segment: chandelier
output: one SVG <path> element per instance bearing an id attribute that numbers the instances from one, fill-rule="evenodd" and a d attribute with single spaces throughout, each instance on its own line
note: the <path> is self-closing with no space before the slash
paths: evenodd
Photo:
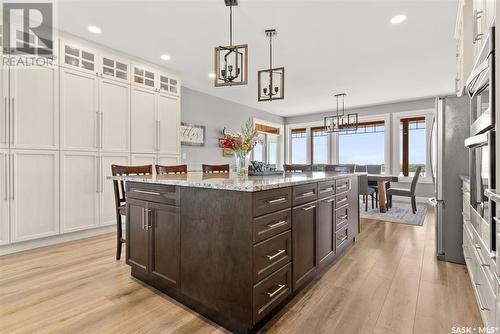
<path id="1" fill-rule="evenodd" d="M 266 37 L 269 37 L 269 69 L 265 70 L 258 71 L 258 101 L 271 101 L 273 100 L 284 99 L 284 67 L 277 68 L 273 68 L 272 61 L 272 39 L 276 34 L 276 30 L 274 29 L 265 30 Z"/>
<path id="2" fill-rule="evenodd" d="M 237 45 L 233 45 L 233 34 L 232 11 L 233 6 L 237 6 L 238 4 L 237 0 L 224 0 L 230 11 L 230 20 L 229 33 L 230 37 L 228 46 L 220 46 L 215 48 L 215 59 L 214 63 L 215 71 L 214 85 L 217 87 L 222 86 L 245 85 L 247 84 L 248 63 L 248 44 Z"/>
<path id="3" fill-rule="evenodd" d="M 324 123 L 325 131 L 330 133 L 335 132 L 342 132 L 356 131 L 358 128 L 358 114 L 356 113 L 345 114 L 345 99 L 346 93 L 342 93 L 335 95 L 337 102 L 336 110 L 336 114 L 331 116 L 326 116 L 324 119 Z"/>

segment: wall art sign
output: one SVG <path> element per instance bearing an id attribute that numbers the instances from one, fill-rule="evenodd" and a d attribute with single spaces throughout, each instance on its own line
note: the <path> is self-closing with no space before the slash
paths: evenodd
<path id="1" fill-rule="evenodd" d="M 187 123 L 181 122 L 180 130 L 180 137 L 181 145 L 196 146 L 205 146 L 205 126 L 189 124 Z"/>

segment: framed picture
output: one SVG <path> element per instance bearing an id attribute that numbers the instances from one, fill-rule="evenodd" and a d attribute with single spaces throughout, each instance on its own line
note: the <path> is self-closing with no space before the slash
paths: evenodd
<path id="1" fill-rule="evenodd" d="M 180 137 L 181 145 L 198 146 L 205 146 L 205 126 L 199 125 L 195 125 L 181 122 L 180 130 Z"/>

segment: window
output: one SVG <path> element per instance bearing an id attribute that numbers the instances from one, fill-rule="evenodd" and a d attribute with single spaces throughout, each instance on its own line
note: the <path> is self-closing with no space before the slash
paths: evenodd
<path id="1" fill-rule="evenodd" d="M 256 144 L 253 150 L 253 160 L 256 161 L 265 162 L 265 153 L 264 149 L 265 141 L 265 134 L 259 134 L 259 137 L 261 141 Z"/>
<path id="2" fill-rule="evenodd" d="M 314 164 L 328 164 L 328 134 L 325 130 L 324 126 L 321 127 L 317 127 L 311 128 L 311 142 L 312 160 Z"/>
<path id="3" fill-rule="evenodd" d="M 351 130 L 340 132 L 338 137 L 339 143 L 338 147 L 339 153 L 339 164 L 354 164 L 365 165 L 369 164 L 382 165 L 382 172 L 385 171 L 385 121 L 374 121 L 372 122 L 368 122 L 358 123 L 358 127 L 357 130 Z"/>
<path id="4" fill-rule="evenodd" d="M 400 135 L 399 136 L 401 171 L 402 175 L 407 176 L 413 176 L 418 166 L 422 166 L 421 176 L 426 176 L 426 124 L 425 117 L 414 117 L 412 118 L 404 118 L 400 119 L 399 130 Z"/>
<path id="5" fill-rule="evenodd" d="M 297 129 L 291 129 L 291 160 L 293 164 L 303 164 L 307 163 L 307 132 L 306 128 L 301 128 Z"/>
<path id="6" fill-rule="evenodd" d="M 252 160 L 259 161 L 272 165 L 278 165 L 279 147 L 279 139 L 280 129 L 275 127 L 270 126 L 256 123 L 255 126 L 256 129 L 259 133 L 259 137 L 262 142 L 257 143 L 253 150 Z"/>

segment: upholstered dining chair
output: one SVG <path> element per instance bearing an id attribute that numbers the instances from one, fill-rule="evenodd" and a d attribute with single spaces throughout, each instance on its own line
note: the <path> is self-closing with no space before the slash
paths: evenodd
<path id="1" fill-rule="evenodd" d="M 230 172 L 230 168 L 229 164 L 219 165 L 214 165 L 202 164 L 202 169 L 203 173 L 228 173 Z"/>
<path id="2" fill-rule="evenodd" d="M 114 193 L 115 197 L 115 206 L 117 222 L 117 244 L 116 259 L 120 260 L 121 256 L 122 244 L 127 241 L 123 237 L 122 216 L 126 216 L 126 201 L 125 192 L 124 181 L 120 180 L 113 180 Z M 130 166 L 112 165 L 111 167 L 113 176 L 126 175 L 152 175 L 152 165 L 136 166 Z"/>
<path id="3" fill-rule="evenodd" d="M 387 189 L 388 208 L 392 208 L 392 197 L 395 196 L 410 197 L 411 199 L 412 211 L 414 215 L 417 210 L 416 203 L 416 199 L 415 192 L 419 177 L 421 172 L 422 166 L 418 166 L 413 177 L 411 184 L 410 189 L 396 188 L 391 188 Z"/>
<path id="4" fill-rule="evenodd" d="M 360 173 L 367 173 L 367 165 L 355 165 L 355 172 Z"/>
<path id="5" fill-rule="evenodd" d="M 368 186 L 368 178 L 367 174 L 361 174 L 363 175 L 359 175 L 358 179 L 359 181 L 358 185 L 359 191 L 359 195 L 363 196 L 363 201 L 365 204 L 365 211 L 368 211 L 368 196 L 372 197 L 371 198 L 371 202 L 372 210 L 374 207 L 374 199 L 375 189 L 372 188 Z"/>
<path id="6" fill-rule="evenodd" d="M 381 172 L 382 168 L 382 165 L 366 165 L 366 172 L 369 174 L 379 175 L 383 172 Z M 368 186 L 374 189 L 375 189 L 375 197 L 376 205 L 378 205 L 378 188 L 377 181 L 368 181 Z M 385 184 L 386 186 L 386 191 L 390 186 L 390 182 L 386 182 Z"/>
<path id="7" fill-rule="evenodd" d="M 341 165 L 325 165 L 325 171 L 329 172 L 348 173 L 353 173 L 355 170 L 355 164 L 345 164 Z"/>
<path id="8" fill-rule="evenodd" d="M 284 164 L 283 167 L 285 172 L 311 172 L 313 169 L 312 165 L 308 164 Z"/>
<path id="9" fill-rule="evenodd" d="M 181 165 L 174 165 L 170 166 L 160 165 L 155 165 L 155 167 L 157 175 L 179 174 L 186 174 L 187 172 L 187 166 L 188 165 L 185 164 Z"/>

